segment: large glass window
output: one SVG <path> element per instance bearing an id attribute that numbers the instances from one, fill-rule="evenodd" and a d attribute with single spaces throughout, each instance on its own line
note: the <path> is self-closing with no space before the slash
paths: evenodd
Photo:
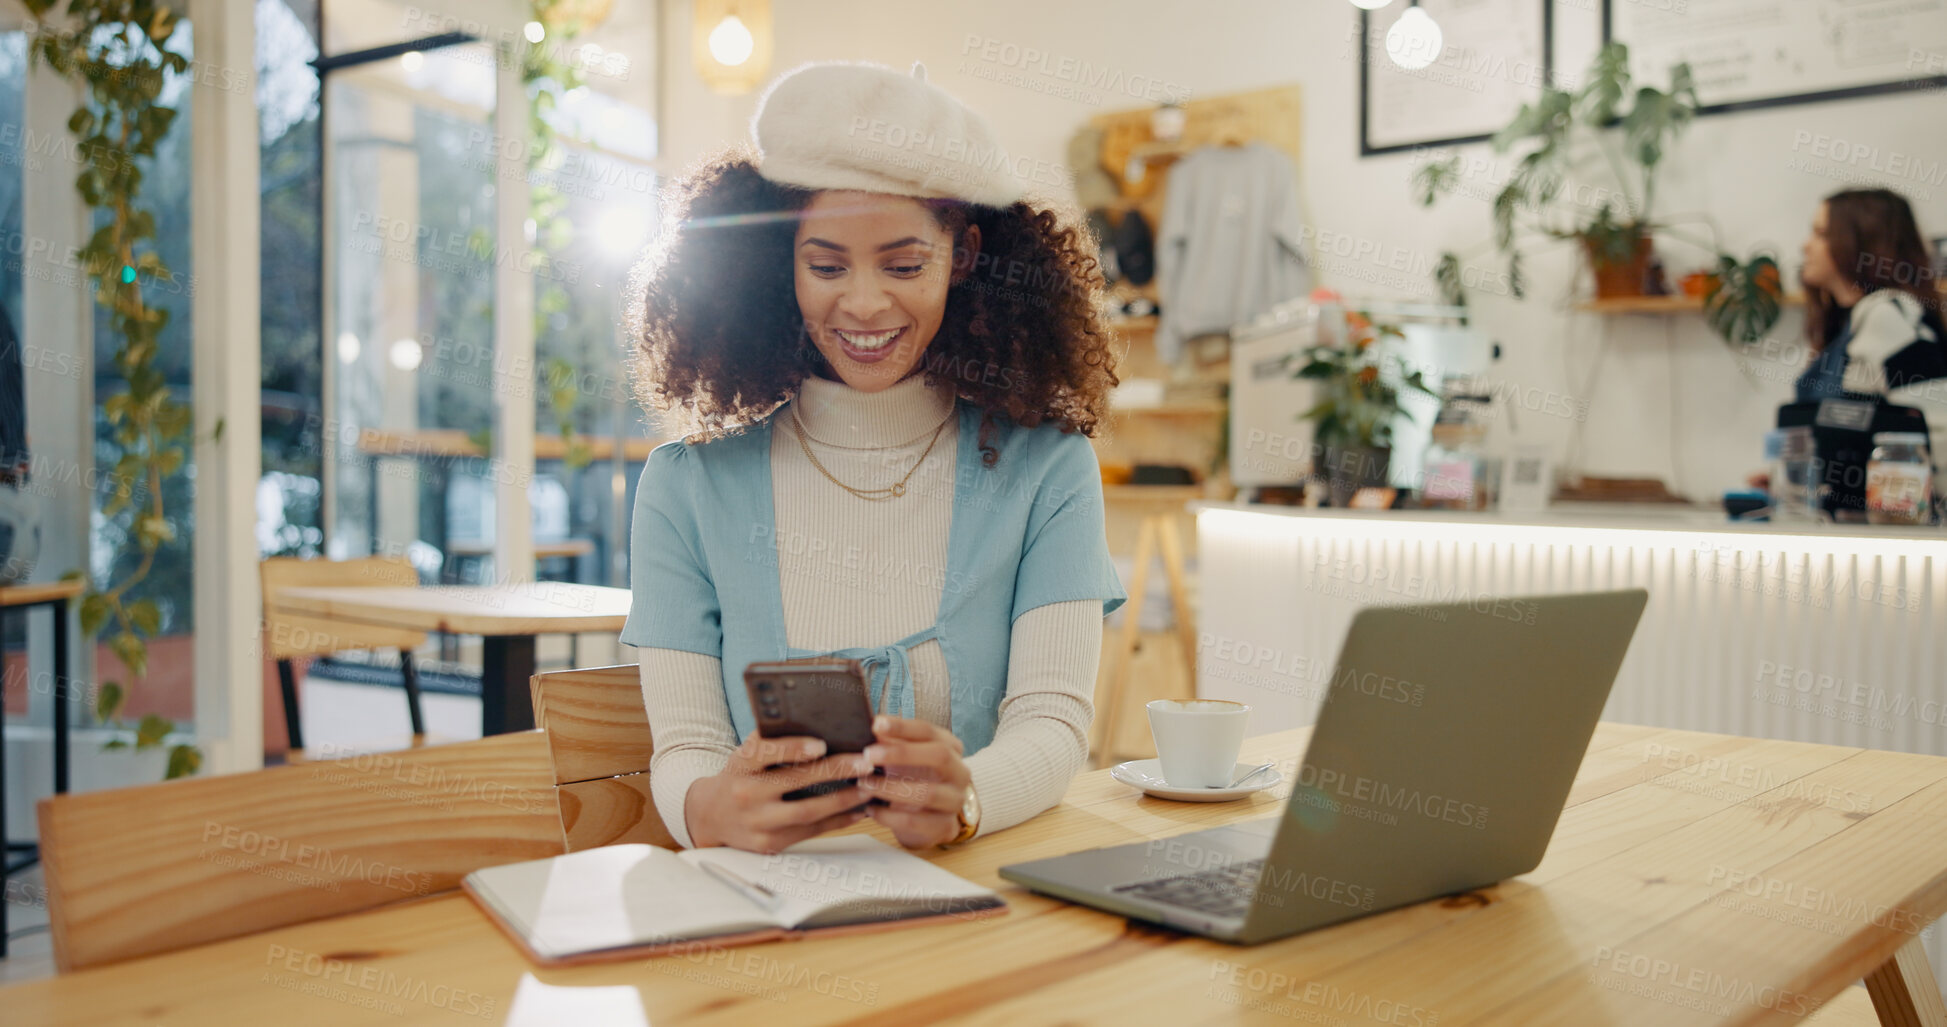
<path id="1" fill-rule="evenodd" d="M 320 203 L 322 185 L 319 75 L 310 63 L 318 56 L 316 4 L 296 0 L 259 0 L 256 10 L 257 96 L 260 122 L 262 405 L 263 478 L 258 491 L 257 538 L 262 556 L 318 556 L 322 547 L 322 348 L 321 339 L 322 253 Z"/>
<path id="2" fill-rule="evenodd" d="M 330 242 L 325 351 L 332 383 L 326 422 L 338 454 L 326 471 L 332 503 L 322 526 L 332 558 L 401 551 L 443 581 L 476 580 L 505 573 L 492 565 L 497 507 L 491 465 L 494 397 L 533 397 L 536 465 L 513 470 L 527 479 L 533 537 L 545 554 L 541 574 L 611 584 L 625 571 L 627 489 L 645 451 L 646 428 L 628 394 L 621 363 L 620 285 L 656 223 L 652 104 L 655 3 L 617 3 L 600 25 L 578 36 L 555 38 L 537 24 L 503 31 L 372 0 L 328 0 L 324 8 L 326 211 Z M 496 98 L 496 59 L 524 60 L 538 52 L 575 71 L 575 82 L 530 81 L 518 102 L 540 113 L 543 130 L 535 141 L 501 140 L 493 130 Z M 535 359 L 516 361 L 494 351 L 495 271 L 515 261 L 533 290 Z M 526 230 L 518 240 L 494 237 L 500 194 L 522 205 Z M 521 169 L 499 188 L 504 156 Z"/>
<path id="3" fill-rule="evenodd" d="M 492 489 L 458 506 L 450 503 L 455 479 L 480 479 L 490 446 L 495 376 L 493 293 L 496 261 L 503 255 L 494 234 L 495 170 L 491 147 L 495 59 L 487 43 L 468 43 L 426 51 L 413 51 L 333 71 L 325 83 L 330 170 L 325 208 L 332 225 L 330 310 L 335 336 L 329 349 L 337 380 L 332 399 L 336 512 L 327 534 L 334 559 L 379 552 L 407 553 L 435 567 L 448 562 L 451 539 L 490 540 Z"/>

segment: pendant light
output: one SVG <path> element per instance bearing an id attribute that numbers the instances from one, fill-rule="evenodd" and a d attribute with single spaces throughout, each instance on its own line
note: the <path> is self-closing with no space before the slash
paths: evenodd
<path id="1" fill-rule="evenodd" d="M 1426 68 L 1438 58 L 1443 48 L 1443 35 L 1438 25 L 1419 5 L 1419 0 L 1411 0 L 1411 4 L 1394 23 L 1387 33 L 1386 46 L 1389 57 L 1400 68 L 1410 71 Z"/>
<path id="2" fill-rule="evenodd" d="M 693 63 L 699 75 L 712 91 L 724 95 L 747 94 L 761 84 L 769 73 L 772 54 L 772 25 L 770 0 L 695 0 L 693 11 L 692 44 Z"/>
<path id="3" fill-rule="evenodd" d="M 1360 9 L 1370 11 L 1383 9 L 1391 3 L 1391 0 L 1350 0 L 1354 5 Z"/>

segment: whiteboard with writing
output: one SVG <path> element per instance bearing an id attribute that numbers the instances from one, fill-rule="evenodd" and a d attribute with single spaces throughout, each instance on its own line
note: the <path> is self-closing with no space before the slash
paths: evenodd
<path id="1" fill-rule="evenodd" d="M 1947 0 L 1607 0 L 1607 36 L 1630 46 L 1632 70 L 1640 83 L 1663 86 L 1674 63 L 1689 62 L 1695 78 L 1700 104 L 1707 109 L 1803 102 L 1901 89 L 1947 74 Z"/>
<path id="2" fill-rule="evenodd" d="M 1523 103 L 1536 99 L 1547 79 L 1547 8 L 1551 0 L 1423 0 L 1421 6 L 1441 29 L 1443 46 L 1439 57 L 1426 68 L 1408 71 L 1393 63 L 1386 49 L 1387 32 L 1408 7 L 1401 2 L 1357 19 L 1364 36 L 1351 47 L 1363 46 L 1363 59 L 1362 154 L 1381 153 L 1410 147 L 1485 139 L 1511 121 Z"/>

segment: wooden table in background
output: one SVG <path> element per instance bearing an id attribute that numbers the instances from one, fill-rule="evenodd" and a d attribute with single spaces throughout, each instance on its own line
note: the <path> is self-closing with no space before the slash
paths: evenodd
<path id="1" fill-rule="evenodd" d="M 1924 962 L 1912 963 L 1920 929 L 1947 911 L 1947 758 L 1606 724 L 1597 731 L 1544 860 L 1534 872 L 1491 887 L 1248 948 L 1186 936 L 1032 894 L 997 878 L 999 866 L 1100 845 L 1139 842 L 1275 813 L 1288 785 L 1230 804 L 1184 804 L 1140 797 L 1099 771 L 1078 776 L 1059 807 L 1020 826 L 953 850 L 920 853 L 942 867 L 1002 891 L 1012 911 L 990 919 L 563 969 L 535 969 L 463 895 L 447 894 L 0 990 L 9 1024 L 320 1024 L 518 1021 L 680 1024 L 1148 1023 L 1629 1024 L 1786 1024 L 1865 976 L 1891 1007 L 1906 1001 L 1914 1025 L 1941 1002 Z M 1245 759 L 1278 759 L 1288 779 L 1309 732 L 1303 729 L 1246 740 Z M 568 1011 L 601 998 L 620 1003 L 620 1017 Z"/>
<path id="2" fill-rule="evenodd" d="M 528 682 L 535 670 L 535 636 L 540 634 L 621 631 L 631 602 L 628 589 L 546 581 L 503 585 L 407 587 L 291 588 L 280 593 L 275 605 L 288 612 L 335 620 L 482 636 L 482 734 L 491 735 L 534 727 Z"/>
<path id="3" fill-rule="evenodd" d="M 78 579 L 0 587 L 0 613 L 24 612 L 38 606 L 49 606 L 53 621 L 53 703 L 54 793 L 65 794 L 69 784 L 69 703 L 72 697 L 70 666 L 69 603 L 85 590 L 86 584 Z M 4 741 L 4 712 L 0 710 L 0 890 L 4 890 L 4 878 L 37 862 L 36 847 L 30 843 L 14 844 L 5 842 L 6 812 L 6 761 Z M 0 957 L 7 955 L 7 904 L 11 897 L 0 901 Z M 27 852 L 28 858 L 18 863 L 12 862 L 8 854 L 13 851 Z M 31 706 L 33 676 L 30 672 L 23 674 Z"/>

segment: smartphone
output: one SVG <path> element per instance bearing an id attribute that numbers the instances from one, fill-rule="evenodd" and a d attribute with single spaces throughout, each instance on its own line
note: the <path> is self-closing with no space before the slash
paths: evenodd
<path id="1" fill-rule="evenodd" d="M 744 677 L 759 736 L 770 738 L 796 736 L 817 737 L 825 741 L 828 754 L 861 752 L 876 740 L 872 727 L 874 713 L 869 698 L 869 686 L 863 665 L 859 660 L 818 657 L 753 663 L 746 668 Z M 786 793 L 782 798 L 794 801 L 851 787 L 857 779 L 844 779 L 815 784 Z"/>

